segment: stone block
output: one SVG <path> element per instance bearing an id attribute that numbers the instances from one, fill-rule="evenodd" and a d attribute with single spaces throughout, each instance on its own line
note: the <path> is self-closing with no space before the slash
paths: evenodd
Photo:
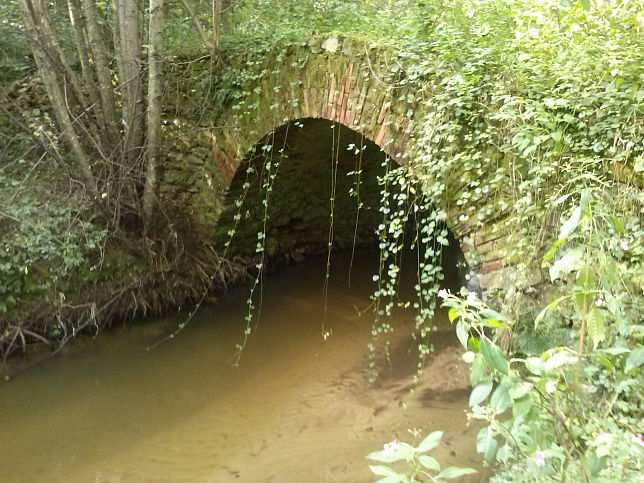
<path id="1" fill-rule="evenodd" d="M 330 53 L 334 53 L 337 52 L 339 47 L 340 43 L 339 39 L 337 35 L 332 35 L 324 40 L 321 44 L 321 48 L 326 51 Z"/>

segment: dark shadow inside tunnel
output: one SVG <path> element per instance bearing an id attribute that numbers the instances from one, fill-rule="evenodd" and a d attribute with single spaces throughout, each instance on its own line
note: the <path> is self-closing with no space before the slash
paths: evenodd
<path id="1" fill-rule="evenodd" d="M 271 260 L 297 261 L 308 255 L 325 252 L 328 248 L 332 193 L 334 192 L 333 209 L 333 249 L 351 247 L 355 239 L 357 245 L 373 244 L 373 235 L 378 219 L 379 189 L 376 176 L 383 174 L 386 155 L 376 145 L 349 128 L 320 119 L 303 119 L 283 126 L 261 140 L 241 164 L 231 182 L 221 223 L 220 242 L 225 238 L 237 212 L 236 201 L 241 199 L 244 193 L 244 183 L 248 181 L 250 185 L 241 208 L 241 215 L 231 248 L 233 254 L 251 255 L 255 253 L 258 232 L 263 231 L 265 190 L 264 184 L 267 180 L 266 162 L 271 162 L 273 172 L 278 171 L 268 202 L 268 220 L 266 238 L 266 254 Z M 254 168 L 247 180 L 247 169 Z"/>
<path id="2" fill-rule="evenodd" d="M 378 240 L 376 234 L 377 227 L 382 222 L 381 203 L 381 187 L 378 180 L 389 168 L 397 166 L 375 143 L 345 126 L 322 119 L 306 118 L 285 124 L 266 136 L 252 148 L 239 167 L 231 183 L 217 231 L 217 243 L 222 249 L 232 227 L 237 226 L 228 253 L 250 258 L 257 256 L 258 233 L 263 233 L 266 214 L 265 268 L 270 270 L 286 262 L 300 261 L 313 255 L 326 253 L 330 246 L 332 250 L 360 248 L 377 251 Z M 446 287 L 457 289 L 463 281 L 465 262 L 458 241 L 449 233 L 449 244 L 443 252 L 442 262 Z M 414 255 L 410 254 L 404 264 L 413 264 Z M 274 185 L 269 177 L 275 173 Z"/>

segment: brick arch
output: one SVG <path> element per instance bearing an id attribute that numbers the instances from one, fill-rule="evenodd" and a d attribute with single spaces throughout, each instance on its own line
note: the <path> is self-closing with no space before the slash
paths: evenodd
<path id="1" fill-rule="evenodd" d="M 388 85 L 383 82 L 374 70 L 370 55 L 378 63 L 387 53 L 375 52 L 366 57 L 353 55 L 355 46 L 350 39 L 342 39 L 343 47 L 333 51 L 317 50 L 309 44 L 313 53 L 304 65 L 292 61 L 298 54 L 293 55 L 284 61 L 279 69 L 273 71 L 262 79 L 258 86 L 261 90 L 261 94 L 250 95 L 220 117 L 217 124 L 234 127 L 218 134 L 213 132 L 212 139 L 213 158 L 226 178 L 231 180 L 237 168 L 249 149 L 268 133 L 286 123 L 305 118 L 324 119 L 342 124 L 371 140 L 393 159 L 402 161 L 411 132 L 409 128 L 413 110 L 411 104 L 392 95 Z M 329 40 L 337 37 L 319 41 L 325 48 Z M 255 105 L 253 111 L 247 108 Z"/>
<path id="2" fill-rule="evenodd" d="M 322 119 L 341 124 L 357 132 L 375 143 L 391 158 L 404 166 L 407 156 L 415 151 L 412 117 L 416 107 L 414 102 L 408 102 L 408 90 L 395 90 L 383 80 L 384 76 L 379 69 L 387 60 L 388 52 L 371 49 L 347 38 L 338 40 L 339 47 L 331 53 L 326 45 L 336 37 L 330 37 L 317 44 L 310 41 L 311 54 L 304 66 L 293 61 L 297 54 L 283 61 L 280 67 L 264 77 L 259 84 L 260 94 L 256 96 L 251 95 L 226 111 L 218 120 L 217 125 L 235 127 L 211 134 L 213 159 L 229 185 L 245 156 L 266 135 L 284 124 L 302 119 Z M 460 244 L 469 266 L 480 267 L 480 262 L 474 258 L 468 230 L 448 222 L 448 226 Z M 352 52 L 367 53 L 358 56 Z M 253 111 L 247 108 L 256 105 Z"/>
<path id="3" fill-rule="evenodd" d="M 203 169 L 221 181 L 201 188 L 192 185 L 190 197 L 201 200 L 200 206 L 187 199 L 195 214 L 210 209 L 209 222 L 219 216 L 225 195 L 240 163 L 261 139 L 283 124 L 305 118 L 324 119 L 342 124 L 376 143 L 390 157 L 403 165 L 421 151 L 416 146 L 414 112 L 432 109 L 426 104 L 419 105 L 410 89 L 391 85 L 389 70 L 393 57 L 391 50 L 372 47 L 361 40 L 332 36 L 312 38 L 307 45 L 294 48 L 287 55 L 267 57 L 264 76 L 246 85 L 247 95 L 224 109 L 217 119 L 205 145 L 209 152 L 208 159 L 202 158 Z M 440 204 L 449 214 L 448 227 L 459 242 L 469 265 L 478 275 L 481 287 L 487 292 L 507 289 L 509 284 L 520 283 L 525 288 L 540 281 L 540 271 L 531 267 L 529 276 L 524 263 L 512 259 L 512 247 L 517 237 L 504 222 L 511 205 L 501 206 L 503 196 L 459 198 L 470 190 L 477 175 L 459 167 L 445 181 L 450 195 Z M 502 163 L 502 154 L 492 153 L 490 158 Z M 204 203 L 218 208 L 204 208 Z"/>

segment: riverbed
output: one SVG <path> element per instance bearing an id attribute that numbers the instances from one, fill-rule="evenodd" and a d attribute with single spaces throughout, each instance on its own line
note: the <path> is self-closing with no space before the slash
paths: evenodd
<path id="1" fill-rule="evenodd" d="M 411 336 L 413 312 L 396 312 L 390 359 L 379 357 L 380 379 L 370 387 L 367 344 L 371 341 L 371 314 L 369 306 L 377 260 L 368 250 L 355 257 L 349 282 L 350 254 L 334 255 L 326 300 L 323 292 L 326 256 L 270 272 L 263 281 L 260 319 L 236 367 L 233 363 L 237 344 L 242 341 L 248 287 L 239 287 L 202 310 L 179 335 L 151 350 L 145 350 L 174 330 L 188 315 L 180 312 L 167 318 L 131 324 L 91 337 L 80 338 L 57 354 L 0 385 L 0 473 L 2 481 L 276 481 L 373 481 L 365 455 L 394 439 L 416 443 L 433 430 L 444 430 L 442 444 L 431 453 L 443 465 L 480 467 L 474 441 L 478 427 L 467 427 L 468 368 L 460 359 L 461 349 L 443 310 L 436 315 L 438 329 L 433 338 L 435 349 L 417 386 L 412 385 L 418 359 Z"/>

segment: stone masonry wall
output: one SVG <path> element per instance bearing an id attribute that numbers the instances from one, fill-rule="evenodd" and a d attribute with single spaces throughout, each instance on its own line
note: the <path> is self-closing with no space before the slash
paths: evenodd
<path id="1" fill-rule="evenodd" d="M 375 48 L 360 40 L 330 36 L 312 38 L 307 45 L 288 56 L 266 73 L 245 98 L 224 111 L 215 124 L 224 128 L 201 131 L 195 145 L 176 150 L 168 158 L 165 165 L 165 188 L 162 194 L 169 197 L 183 196 L 202 223 L 214 223 L 219 218 L 227 188 L 242 160 L 261 138 L 289 121 L 307 118 L 325 119 L 345 125 L 369 138 L 391 157 L 405 166 L 419 149 L 416 144 L 414 117 L 418 118 L 431 107 L 431 103 L 415 100 L 413 91 L 388 86 L 385 68 L 393 61 L 391 51 Z M 464 168 L 448 173 L 446 185 L 448 195 L 438 204 L 449 213 L 448 226 L 460 243 L 469 265 L 477 274 L 481 288 L 488 294 L 515 286 L 517 290 L 522 290 L 541 281 L 539 267 L 516 259 L 512 247 L 520 235 L 504 222 L 512 206 L 512 198 L 497 190 L 493 195 L 475 189 L 483 173 L 491 171 L 486 167 L 493 165 L 498 176 L 505 176 L 497 168 L 505 162 L 499 153 L 492 151 L 476 168 Z M 185 166 L 178 163 L 190 163 L 193 178 L 185 180 Z M 505 181 L 496 179 L 498 185 L 503 186 Z"/>

